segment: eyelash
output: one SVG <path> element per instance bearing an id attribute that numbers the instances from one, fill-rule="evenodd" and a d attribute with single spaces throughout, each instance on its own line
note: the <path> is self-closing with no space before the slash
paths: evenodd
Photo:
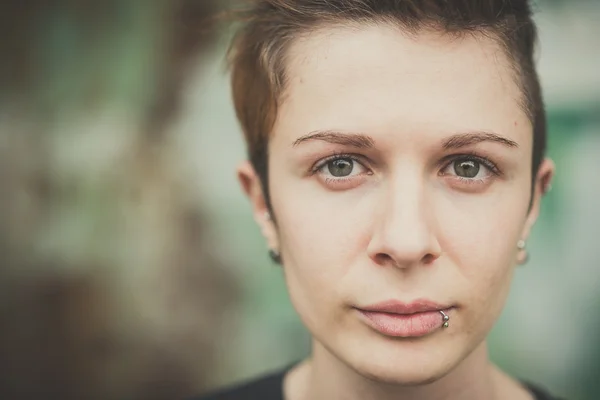
<path id="1" fill-rule="evenodd" d="M 452 155 L 445 157 L 440 163 L 441 166 L 440 173 L 447 168 L 453 163 L 459 160 L 470 161 L 474 161 L 483 165 L 495 176 L 499 176 L 503 174 L 494 162 L 485 157 L 480 156 L 473 152 L 468 152 L 466 153 Z M 311 170 L 311 175 L 317 174 L 324 167 L 329 163 L 341 159 L 349 159 L 361 164 L 363 167 L 368 168 L 365 164 L 363 157 L 348 153 L 337 152 L 317 162 Z M 457 178 L 463 181 L 472 183 L 480 180 L 466 178 L 457 176 Z M 345 181 L 353 178 L 328 178 L 328 180 L 335 181 Z"/>
<path id="2" fill-rule="evenodd" d="M 351 153 L 347 153 L 335 152 L 335 153 L 317 162 L 313 167 L 310 174 L 315 174 L 317 173 L 330 162 L 342 159 L 350 159 L 362 165 L 367 168 L 364 161 L 364 158 Z"/>
<path id="3" fill-rule="evenodd" d="M 497 166 L 497 165 L 487 158 L 478 155 L 478 154 L 472 152 L 469 152 L 456 155 L 452 155 L 445 158 L 441 163 L 443 166 L 442 170 L 446 169 L 453 163 L 459 160 L 470 161 L 474 161 L 483 165 L 494 175 L 499 176 L 502 174 L 501 170 Z M 473 179 L 467 179 L 462 177 L 458 177 L 469 181 L 473 181 Z"/>

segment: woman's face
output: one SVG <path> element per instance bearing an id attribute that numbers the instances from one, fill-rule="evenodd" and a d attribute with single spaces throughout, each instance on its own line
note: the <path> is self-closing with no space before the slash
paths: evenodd
<path id="1" fill-rule="evenodd" d="M 287 87 L 269 145 L 269 187 L 276 223 L 262 218 L 265 209 L 258 179 L 247 163 L 239 171 L 269 245 L 281 251 L 288 290 L 295 308 L 317 342 L 331 354 L 365 376 L 396 383 L 427 382 L 450 371 L 485 339 L 505 303 L 518 255 L 517 242 L 526 238 L 537 215 L 542 182 L 553 172 L 549 160 L 544 163 L 536 181 L 533 209 L 529 212 L 531 190 L 532 126 L 521 106 L 521 94 L 506 56 L 497 44 L 484 36 L 455 38 L 427 31 L 410 38 L 391 26 L 371 26 L 322 30 L 294 43 L 289 54 Z M 445 329 L 439 308 L 451 318 Z M 406 315 L 422 309 L 431 311 Z"/>

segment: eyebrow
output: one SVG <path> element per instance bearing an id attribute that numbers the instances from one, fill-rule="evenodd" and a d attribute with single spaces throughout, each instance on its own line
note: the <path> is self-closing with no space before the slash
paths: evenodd
<path id="1" fill-rule="evenodd" d="M 299 138 L 292 144 L 294 148 L 302 143 L 314 140 L 324 141 L 329 143 L 345 145 L 360 148 L 372 148 L 375 144 L 375 140 L 371 137 L 367 135 L 359 133 L 343 133 L 329 130 L 327 131 L 318 131 L 312 132 Z"/>
<path id="2" fill-rule="evenodd" d="M 483 142 L 495 142 L 513 148 L 519 148 L 518 143 L 495 133 L 485 132 L 473 132 L 467 133 L 457 134 L 443 141 L 443 147 L 446 149 L 457 149 Z"/>
<path id="3" fill-rule="evenodd" d="M 375 140 L 371 137 L 367 135 L 359 133 L 343 133 L 329 130 L 327 131 L 318 131 L 312 132 L 299 138 L 292 144 L 294 148 L 302 143 L 315 140 L 324 141 L 329 143 L 345 145 L 360 148 L 373 148 L 375 144 Z M 469 133 L 463 133 L 454 135 L 444 140 L 442 144 L 443 148 L 448 150 L 466 147 L 483 142 L 495 142 L 511 148 L 519 148 L 518 143 L 495 133 L 485 132 L 471 132 Z"/>

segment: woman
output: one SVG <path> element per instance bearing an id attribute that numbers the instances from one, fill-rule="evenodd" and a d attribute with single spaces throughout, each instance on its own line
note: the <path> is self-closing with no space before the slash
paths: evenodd
<path id="1" fill-rule="evenodd" d="M 416 1 L 406 0 L 253 0 L 232 47 L 233 95 L 250 156 L 237 172 L 275 261 L 281 262 L 292 303 L 314 339 L 310 358 L 280 373 L 218 393 L 207 399 L 327 400 L 444 399 L 552 399 L 542 391 L 508 376 L 489 362 L 485 340 L 504 306 L 516 265 L 527 262 L 526 242 L 554 173 L 553 163 L 545 157 L 545 113 L 533 56 L 536 32 L 527 0 Z"/>

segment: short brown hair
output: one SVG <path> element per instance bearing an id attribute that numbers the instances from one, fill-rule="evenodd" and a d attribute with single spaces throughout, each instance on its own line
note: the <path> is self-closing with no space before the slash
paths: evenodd
<path id="1" fill-rule="evenodd" d="M 243 25 L 237 32 L 230 49 L 230 64 L 232 71 L 232 88 L 236 112 L 245 136 L 250 160 L 260 178 L 268 203 L 268 142 L 287 81 L 285 60 L 287 51 L 294 39 L 300 35 L 328 25 L 381 22 L 394 24 L 409 32 L 415 33 L 424 28 L 432 29 L 455 35 L 472 34 L 483 34 L 496 40 L 506 52 L 514 70 L 517 82 L 523 93 L 522 106 L 532 123 L 534 138 L 532 171 L 534 180 L 545 153 L 546 141 L 546 118 L 539 81 L 534 62 L 534 50 L 537 39 L 536 27 L 532 19 L 532 11 L 528 0 L 251 0 L 241 13 Z"/>

